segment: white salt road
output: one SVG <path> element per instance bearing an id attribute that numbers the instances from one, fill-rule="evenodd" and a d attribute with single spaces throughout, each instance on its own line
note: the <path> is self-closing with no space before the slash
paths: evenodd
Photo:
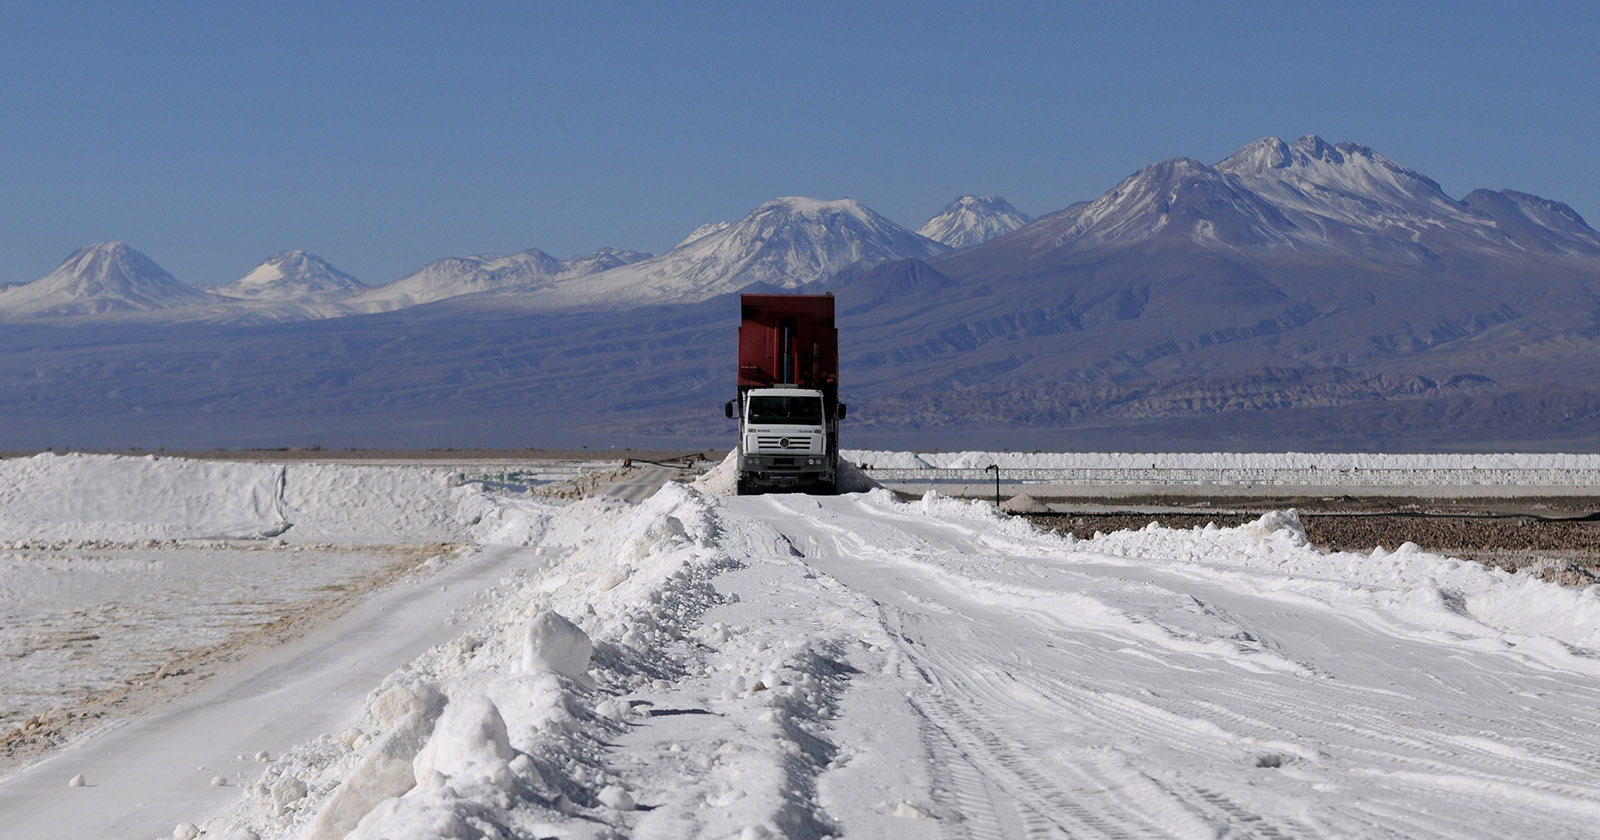
<path id="1" fill-rule="evenodd" d="M 138 838 L 171 836 L 174 825 L 236 801 L 240 785 L 252 783 L 264 768 L 255 758 L 263 750 L 271 756 L 322 734 L 339 732 L 365 695 L 387 675 L 435 645 L 460 635 L 470 622 L 455 623 L 485 591 L 514 570 L 540 567 L 547 559 L 536 549 L 489 547 L 473 550 L 438 570 L 377 593 L 340 618 L 287 645 L 263 651 L 220 672 L 204 688 L 156 714 L 121 725 L 6 779 L 0 787 L 0 837 L 38 840 L 80 838 Z M 81 773 L 87 786 L 69 789 L 68 780 Z M 219 776 L 227 785 L 212 784 Z"/>
<path id="2" fill-rule="evenodd" d="M 619 481 L 602 491 L 605 497 L 637 504 L 644 501 L 657 491 L 663 484 L 679 472 L 671 468 L 650 464 L 638 464 L 636 469 Z"/>

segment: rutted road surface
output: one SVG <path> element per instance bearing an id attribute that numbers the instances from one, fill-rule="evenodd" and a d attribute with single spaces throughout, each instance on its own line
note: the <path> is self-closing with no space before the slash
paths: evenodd
<path id="1" fill-rule="evenodd" d="M 1600 820 L 1600 667 L 1590 650 L 1529 637 L 1483 616 L 1499 603 L 1478 569 L 1451 586 L 1406 580 L 1407 564 L 1343 554 L 1328 560 L 1284 529 L 1132 532 L 1092 541 L 1072 541 L 962 514 L 954 501 L 942 512 L 884 504 L 881 498 L 770 496 L 726 500 L 729 527 L 745 516 L 780 533 L 806 563 L 872 604 L 876 622 L 892 641 L 895 671 L 920 734 L 941 835 L 961 837 L 1589 837 Z M 1536 619 L 1500 605 L 1510 625 Z"/>

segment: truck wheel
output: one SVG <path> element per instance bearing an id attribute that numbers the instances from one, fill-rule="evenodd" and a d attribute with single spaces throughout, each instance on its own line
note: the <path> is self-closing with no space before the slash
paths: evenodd
<path id="1" fill-rule="evenodd" d="M 736 495 L 744 496 L 745 495 L 751 495 L 751 489 L 748 480 L 741 478 L 736 480 Z"/>

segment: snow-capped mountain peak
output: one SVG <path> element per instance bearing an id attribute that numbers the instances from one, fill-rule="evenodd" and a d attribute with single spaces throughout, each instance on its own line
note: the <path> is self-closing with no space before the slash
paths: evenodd
<path id="1" fill-rule="evenodd" d="M 168 281 L 176 282 L 173 277 L 147 256 L 122 242 L 107 242 L 91 245 L 74 252 L 52 273 L 38 282 L 83 293 L 96 294 L 111 292 L 136 292 L 144 287 Z"/>
<path id="2" fill-rule="evenodd" d="M 760 283 L 782 289 L 793 289 L 822 279 L 855 262 L 929 257 L 948 251 L 949 247 L 904 228 L 848 197 L 830 201 L 794 196 L 768 200 L 737 222 L 706 226 L 664 255 L 594 275 L 561 282 L 545 290 L 544 299 L 557 305 L 578 306 L 698 301 Z"/>
<path id="3" fill-rule="evenodd" d="M 234 299 L 266 300 L 329 301 L 351 296 L 367 288 L 355 278 L 338 270 L 317 255 L 301 250 L 290 250 L 275 254 L 245 276 L 231 283 L 212 289 L 214 293 Z"/>
<path id="4" fill-rule="evenodd" d="M 1259 174 L 1272 170 L 1285 168 L 1293 164 L 1293 152 L 1285 141 L 1275 137 L 1266 137 L 1245 146 L 1217 165 L 1219 169 L 1236 172 L 1246 171 Z"/>
<path id="5" fill-rule="evenodd" d="M 1334 167 L 1343 166 L 1353 158 L 1370 160 L 1377 157 L 1370 148 L 1351 143 L 1330 144 L 1315 134 L 1302 137 L 1291 144 L 1275 137 L 1266 137 L 1244 147 L 1217 165 L 1217 169 L 1237 175 L 1260 175 L 1272 170 L 1291 168 L 1310 169 L 1321 163 Z"/>
<path id="6" fill-rule="evenodd" d="M 848 228 L 854 227 L 863 231 L 891 236 L 904 229 L 849 197 L 829 201 L 800 196 L 789 196 L 774 199 L 764 203 L 742 220 L 731 228 L 744 228 L 770 226 L 777 230 L 811 226 Z"/>
<path id="7" fill-rule="evenodd" d="M 1216 165 L 1217 170 L 1239 179 L 1242 183 L 1285 209 L 1306 211 L 1344 223 L 1371 227 L 1376 217 L 1454 215 L 1463 205 L 1446 195 L 1437 182 L 1357 143 L 1330 144 L 1316 135 L 1308 135 L 1289 144 L 1272 137 L 1255 142 Z"/>
<path id="8" fill-rule="evenodd" d="M 1291 244 L 1294 225 L 1273 206 L 1227 174 L 1192 158 L 1175 158 L 1142 168 L 1093 202 L 1058 213 L 1041 232 L 1051 232 L 1050 248 L 1068 244 L 1099 245 L 1134 242 L 1160 236 L 1221 243 L 1227 246 Z"/>
<path id="9" fill-rule="evenodd" d="M 9 317 L 53 317 L 160 309 L 203 303 L 211 299 L 209 295 L 178 281 L 147 256 L 121 242 L 105 242 L 79 249 L 48 275 L 34 282 L 0 291 L 0 314 Z"/>
<path id="10" fill-rule="evenodd" d="M 952 202 L 938 214 L 926 222 L 918 231 L 921 235 L 955 248 L 961 248 L 982 243 L 1020 228 L 1032 221 L 1031 217 L 1019 211 L 1000 196 L 963 195 Z"/>

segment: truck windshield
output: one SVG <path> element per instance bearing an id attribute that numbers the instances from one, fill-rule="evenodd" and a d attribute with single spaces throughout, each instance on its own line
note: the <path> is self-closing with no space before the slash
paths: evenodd
<path id="1" fill-rule="evenodd" d="M 821 398 L 810 396 L 752 396 L 750 402 L 748 423 L 757 424 L 822 425 Z"/>

